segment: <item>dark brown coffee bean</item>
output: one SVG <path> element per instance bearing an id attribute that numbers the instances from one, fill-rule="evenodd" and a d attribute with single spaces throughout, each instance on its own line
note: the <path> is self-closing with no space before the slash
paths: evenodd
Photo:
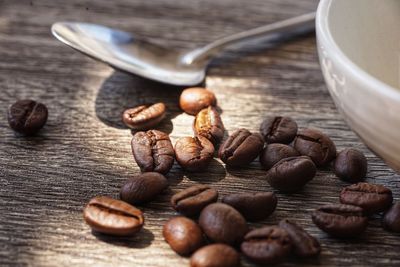
<path id="1" fill-rule="evenodd" d="M 182 110 L 191 115 L 195 115 L 201 110 L 210 106 L 216 106 L 217 101 L 215 95 L 210 91 L 204 88 L 194 87 L 196 88 L 187 88 L 181 93 L 179 103 Z"/>
<path id="2" fill-rule="evenodd" d="M 287 144 L 291 142 L 295 137 L 297 133 L 297 123 L 290 117 L 275 116 L 273 117 L 267 117 L 262 123 L 260 127 L 260 132 L 264 139 L 268 143 L 282 143 Z"/>
<path id="3" fill-rule="evenodd" d="M 157 103 L 155 104 L 148 104 L 142 105 L 132 108 L 125 110 L 122 116 L 122 119 L 125 125 L 130 128 L 136 130 L 145 130 L 150 129 L 154 127 L 161 122 L 161 120 L 165 117 L 166 111 L 166 107 L 164 103 Z"/>
<path id="4" fill-rule="evenodd" d="M 253 193 L 244 193 L 227 195 L 222 198 L 222 202 L 229 205 L 233 207 L 237 210 L 248 220 L 252 221 L 261 220 L 266 218 L 272 214 L 275 209 L 277 205 L 277 199 L 276 195 L 272 192 L 257 192 Z"/>
<path id="5" fill-rule="evenodd" d="M 358 182 L 363 181 L 365 177 L 367 172 L 367 161 L 365 157 L 361 152 L 357 150 L 352 148 L 342 150 L 337 156 L 334 165 L 335 174 L 340 178 L 345 181 L 352 182 Z"/>
<path id="6" fill-rule="evenodd" d="M 209 107 L 201 110 L 196 116 L 193 125 L 193 129 L 196 136 L 202 136 L 206 138 L 211 141 L 214 145 L 220 142 L 224 135 L 224 127 L 222 121 L 218 112 L 215 107 L 209 106 Z"/>
<path id="7" fill-rule="evenodd" d="M 267 173 L 267 180 L 270 185 L 274 188 L 286 192 L 294 192 L 301 189 L 303 186 L 314 178 L 316 174 L 316 167 L 309 157 L 303 156 L 297 157 L 291 157 L 283 159 L 274 165 Z"/>
<path id="8" fill-rule="evenodd" d="M 279 227 L 283 228 L 289 235 L 293 245 L 295 254 L 300 257 L 310 257 L 318 255 L 321 251 L 321 247 L 319 241 L 315 238 L 309 234 L 301 227 L 295 223 L 286 219 L 279 221 Z"/>
<path id="9" fill-rule="evenodd" d="M 192 256 L 190 260 L 190 266 L 193 267 L 240 267 L 240 257 L 236 250 L 229 246 L 224 244 L 211 244 L 200 249 L 195 252 Z"/>
<path id="10" fill-rule="evenodd" d="M 8 110 L 8 122 L 11 128 L 15 131 L 22 134 L 28 135 L 32 135 L 39 131 L 45 124 L 47 120 L 48 116 L 48 111 L 45 105 L 32 100 L 19 100 L 10 106 Z"/>
<path id="11" fill-rule="evenodd" d="M 263 150 L 260 155 L 260 162 L 264 169 L 268 170 L 273 167 L 276 163 L 285 158 L 291 157 L 300 156 L 299 152 L 292 147 L 284 144 L 274 143 L 275 144 L 270 144 L 266 146 Z"/>
<path id="12" fill-rule="evenodd" d="M 164 225 L 163 230 L 163 235 L 165 240 L 170 246 L 172 250 L 179 254 L 184 256 L 189 255 L 196 250 L 201 247 L 204 243 L 203 233 L 198 225 L 193 221 L 187 218 L 183 217 L 176 217 L 171 219 Z"/>
<path id="13" fill-rule="evenodd" d="M 135 234 L 137 232 L 141 229 L 144 223 L 144 218 L 142 212 L 138 209 L 122 201 L 103 196 L 99 196 L 90 200 L 83 212 L 84 221 L 95 231 L 106 234 L 123 236 Z"/>
<path id="14" fill-rule="evenodd" d="M 243 236 L 247 233 L 248 230 L 245 219 L 243 217 L 239 212 L 230 206 L 222 203 L 213 203 L 204 208 L 201 213 L 199 219 L 199 224 L 206 236 L 210 239 L 215 242 L 230 244 L 232 245 L 237 244 L 242 241 Z"/>
<path id="15" fill-rule="evenodd" d="M 283 260 L 289 253 L 292 247 L 291 240 L 287 232 L 283 229 L 279 227 L 275 226 L 268 226 L 257 229 L 251 231 L 244 237 L 244 241 L 241 245 L 241 250 L 244 255 L 252 261 L 259 264 L 274 264 L 279 262 Z"/>
<path id="16" fill-rule="evenodd" d="M 120 193 L 120 197 L 122 200 L 131 204 L 140 204 L 148 202 L 152 200 L 164 190 L 168 187 L 168 182 L 166 178 L 162 174 L 155 172 L 146 172 L 136 177 L 130 178 L 126 182 L 122 187 Z"/>
<path id="17" fill-rule="evenodd" d="M 168 134 L 160 131 L 154 130 L 150 130 L 146 132 L 137 132 L 133 137 L 131 143 L 132 150 L 135 160 L 139 166 L 142 172 L 157 172 L 165 174 L 170 170 L 174 162 L 174 150 Z"/>
<path id="18" fill-rule="evenodd" d="M 400 232 L 400 203 L 395 203 L 385 214 L 382 221 L 383 227 L 387 230 L 395 232 Z"/>
<path id="19" fill-rule="evenodd" d="M 199 214 L 203 208 L 212 203 L 217 201 L 218 197 L 218 191 L 206 185 L 195 185 L 185 189 L 178 193 L 172 196 L 171 203 L 174 209 L 179 212 L 187 216 L 194 216 Z"/>
<path id="20" fill-rule="evenodd" d="M 239 129 L 232 133 L 232 135 L 221 145 L 218 153 L 221 160 L 229 166 L 243 166 L 248 164 L 252 162 L 258 156 L 264 145 L 264 142 L 260 134 L 253 134 L 245 129 Z"/>
<path id="21" fill-rule="evenodd" d="M 212 143 L 206 138 L 201 136 L 195 137 L 183 137 L 178 139 L 175 145 L 175 151 L 176 159 L 180 166 L 185 169 L 189 171 L 204 171 L 211 161 L 213 157 L 214 151 L 214 147 Z"/>
<path id="22" fill-rule="evenodd" d="M 348 237 L 353 237 L 359 235 L 365 231 L 368 222 L 367 217 L 363 216 L 363 209 L 357 206 L 341 204 L 330 204 L 319 208 L 312 215 L 312 219 L 315 225 L 325 232 L 333 236 L 345 238 Z"/>
<path id="23" fill-rule="evenodd" d="M 366 214 L 371 214 L 381 212 L 386 210 L 392 205 L 393 199 L 391 190 L 381 185 L 372 184 L 366 183 L 358 183 L 346 187 L 341 191 L 340 198 L 340 202 L 344 204 L 348 204 L 358 206 L 362 208 Z"/>
<path id="24" fill-rule="evenodd" d="M 323 133 L 315 129 L 305 129 L 298 132 L 294 142 L 294 148 L 302 154 L 302 155 L 309 156 L 317 166 L 324 166 L 331 162 L 335 158 L 336 154 L 336 149 L 335 145 L 329 137 Z"/>

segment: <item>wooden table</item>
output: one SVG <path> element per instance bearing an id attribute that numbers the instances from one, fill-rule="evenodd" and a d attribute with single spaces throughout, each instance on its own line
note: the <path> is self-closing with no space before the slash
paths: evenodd
<path id="1" fill-rule="evenodd" d="M 217 158 L 205 173 L 185 173 L 176 163 L 168 176 L 170 188 L 153 202 L 142 207 L 147 218 L 143 232 L 131 238 L 115 238 L 92 234 L 82 218 L 82 208 L 89 199 L 97 195 L 118 196 L 120 186 L 127 178 L 140 172 L 132 157 L 130 146 L 131 132 L 121 124 L 120 114 L 123 109 L 145 102 L 164 101 L 168 107 L 168 117 L 158 128 L 170 133 L 173 143 L 179 137 L 192 134 L 191 123 L 193 118 L 179 111 L 177 103 L 181 88 L 163 85 L 116 71 L 109 67 L 83 56 L 57 41 L 49 32 L 52 22 L 67 20 L 95 22 L 137 33 L 160 43 L 181 49 L 196 47 L 222 36 L 315 10 L 317 5 L 317 0 L 125 0 L 71 0 L 67 1 L 41 0 L 0 0 L 0 218 L 0 266 L 59 266 L 188 266 L 188 259 L 177 256 L 163 240 L 161 232 L 163 223 L 176 214 L 168 204 L 172 194 L 195 183 L 207 183 L 219 189 L 221 195 L 238 192 L 271 190 L 265 180 L 265 173 L 256 162 L 240 170 L 227 170 Z M 272 114 L 288 115 L 296 119 L 300 127 L 317 127 L 330 135 L 339 148 L 356 147 L 366 154 L 369 164 L 367 181 L 386 185 L 393 190 L 396 200 L 400 195 L 400 177 L 369 151 L 346 125 L 336 109 L 325 87 L 318 62 L 314 35 L 308 35 L 296 40 L 267 48 L 262 44 L 251 44 L 245 48 L 226 52 L 211 63 L 205 85 L 217 95 L 224 123 L 229 133 L 242 126 L 256 132 L 264 116 Z M 300 261 L 302 265 L 344 266 L 359 265 L 400 266 L 399 244 L 400 236 L 382 231 L 379 215 L 373 218 L 366 233 L 357 240 L 339 240 L 329 237 L 313 225 L 309 214 L 322 204 L 338 202 L 338 194 L 345 184 L 336 178 L 328 169 L 324 169 L 299 193 L 288 195 L 278 193 L 279 201 L 277 209 L 271 217 L 252 226 L 275 224 L 282 218 L 292 218 L 321 240 L 323 248 L 322 255 L 316 259 Z M 6 115 L 7 106 L 20 98 L 38 99 L 49 107 L 50 115 L 47 125 L 36 137 L 23 137 L 15 135 L 8 127 Z M 295 266 L 300 262 L 292 259 L 283 265 Z M 254 266 L 243 259 L 242 266 Z"/>

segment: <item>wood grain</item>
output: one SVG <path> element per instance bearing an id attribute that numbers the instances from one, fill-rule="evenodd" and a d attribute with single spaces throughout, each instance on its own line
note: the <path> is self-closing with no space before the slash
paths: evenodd
<path id="1" fill-rule="evenodd" d="M 176 104 L 182 88 L 167 86 L 115 71 L 66 47 L 51 36 L 50 25 L 55 21 L 66 20 L 95 22 L 137 33 L 162 44 L 184 49 L 196 47 L 222 36 L 315 10 L 318 0 L 141 0 L 66 0 L 0 0 L 0 266 L 188 266 L 188 260 L 175 254 L 162 239 L 161 230 L 163 223 L 175 214 L 168 202 L 172 194 L 192 184 L 203 183 L 210 184 L 220 190 L 221 195 L 237 192 L 271 190 L 264 178 L 265 174 L 257 162 L 239 170 L 226 169 L 219 159 L 214 160 L 206 173 L 184 173 L 176 163 L 168 176 L 171 187 L 155 201 L 142 207 L 146 215 L 145 230 L 133 238 L 114 238 L 92 234 L 82 219 L 82 208 L 89 199 L 97 195 L 118 197 L 119 187 L 127 178 L 140 172 L 131 155 L 130 146 L 131 133 L 119 122 L 122 109 L 144 102 L 164 101 L 169 109 L 168 117 L 158 128 L 170 133 L 173 143 L 179 137 L 192 134 L 191 125 L 193 118 L 182 113 Z M 271 114 L 283 114 L 293 117 L 301 127 L 317 127 L 330 135 L 339 149 L 355 146 L 366 154 L 369 164 L 367 181 L 386 185 L 392 189 L 396 200 L 400 195 L 400 177 L 369 151 L 346 125 L 336 109 L 325 87 L 319 67 L 313 34 L 279 45 L 251 44 L 238 50 L 230 50 L 213 61 L 204 84 L 217 95 L 224 123 L 229 133 L 242 126 L 256 132 L 264 116 Z M 357 240 L 337 240 L 326 235 L 313 225 L 310 218 L 311 211 L 322 204 L 338 202 L 338 193 L 345 184 L 337 179 L 327 168 L 318 172 L 317 177 L 299 193 L 288 195 L 278 193 L 279 201 L 277 210 L 269 219 L 251 226 L 274 224 L 286 217 L 292 218 L 320 239 L 324 250 L 319 258 L 304 261 L 288 260 L 283 266 L 305 265 L 344 266 L 398 266 L 400 262 L 399 246 L 400 236 L 386 232 L 381 228 L 379 216 L 373 217 L 366 233 Z M 6 114 L 7 106 L 20 98 L 31 98 L 39 100 L 48 106 L 51 115 L 44 129 L 36 137 L 22 137 L 15 134 L 8 128 Z M 242 266 L 254 266 L 243 258 Z"/>

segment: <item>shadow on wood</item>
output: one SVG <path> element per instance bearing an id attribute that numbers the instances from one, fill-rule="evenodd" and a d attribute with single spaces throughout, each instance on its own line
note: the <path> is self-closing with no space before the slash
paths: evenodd
<path id="1" fill-rule="evenodd" d="M 154 239 L 154 235 L 151 231 L 144 228 L 134 235 L 130 237 L 120 237 L 102 234 L 94 231 L 92 231 L 92 233 L 97 239 L 115 246 L 120 246 L 132 248 L 144 248 L 150 246 Z"/>

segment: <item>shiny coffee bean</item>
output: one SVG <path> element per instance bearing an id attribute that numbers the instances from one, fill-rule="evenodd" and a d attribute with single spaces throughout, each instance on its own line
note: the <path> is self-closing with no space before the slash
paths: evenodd
<path id="1" fill-rule="evenodd" d="M 203 234 L 199 226 L 193 221 L 187 218 L 183 217 L 176 217 L 171 219 L 164 225 L 163 230 L 163 235 L 165 240 L 175 252 L 183 256 L 188 255 L 195 251 L 203 245 L 204 241 Z"/>
<path id="2" fill-rule="evenodd" d="M 142 172 L 157 172 L 165 174 L 170 170 L 173 165 L 174 161 L 174 150 L 168 134 L 160 131 L 154 130 L 150 130 L 146 132 L 137 132 L 133 137 L 131 143 L 132 150 L 135 160 L 139 166 Z"/>
<path id="3" fill-rule="evenodd" d="M 47 120 L 48 116 L 48 111 L 45 105 L 32 100 L 20 100 L 12 104 L 8 109 L 8 122 L 10 127 L 15 131 L 22 134 L 28 135 L 32 135 L 39 131 L 45 124 Z"/>
<path id="4" fill-rule="evenodd" d="M 395 203 L 385 214 L 382 221 L 383 226 L 386 230 L 394 232 L 400 232 L 400 203 Z"/>
<path id="5" fill-rule="evenodd" d="M 130 128 L 136 130 L 147 130 L 152 128 L 159 124 L 165 116 L 166 112 L 166 107 L 164 103 L 157 103 L 155 104 L 148 104 L 142 105 L 132 108 L 125 110 L 122 116 L 122 119 L 125 125 Z"/>
<path id="6" fill-rule="evenodd" d="M 318 208 L 312 215 L 312 219 L 315 225 L 322 230 L 330 235 L 343 238 L 352 237 L 359 235 L 365 231 L 368 222 L 367 217 L 363 216 L 363 209 L 357 206 L 341 204 L 331 204 Z"/>
<path id="7" fill-rule="evenodd" d="M 302 154 L 302 155 L 309 156 L 317 166 L 324 166 L 331 162 L 335 158 L 336 154 L 336 149 L 335 145 L 329 137 L 323 133 L 315 129 L 305 129 L 298 132 L 294 142 L 294 148 Z"/>
<path id="8" fill-rule="evenodd" d="M 393 199 L 391 190 L 381 185 L 372 184 L 366 183 L 358 183 L 346 187 L 341 191 L 340 198 L 340 202 L 344 204 L 348 204 L 358 206 L 362 208 L 366 214 L 370 214 L 377 213 L 387 210 L 391 206 Z"/>
<path id="9" fill-rule="evenodd" d="M 296 136 L 298 127 L 296 122 L 292 118 L 288 117 L 276 116 L 271 117 L 267 117 L 262 123 L 260 127 L 260 132 L 264 139 L 266 143 L 282 143 L 287 144 L 291 142 Z"/>
<path id="10" fill-rule="evenodd" d="M 217 101 L 215 95 L 210 91 L 204 88 L 194 87 L 196 88 L 188 88 L 183 91 L 180 96 L 179 103 L 182 110 L 191 115 L 196 115 L 200 111 L 205 108 L 209 106 L 216 106 Z"/>
<path id="11" fill-rule="evenodd" d="M 84 209 L 83 214 L 84 219 L 89 226 L 95 231 L 106 234 L 123 236 L 135 234 L 137 232 L 141 229 L 144 223 L 144 218 L 142 212 L 138 209 L 122 201 L 103 196 L 92 198 Z"/>
<path id="12" fill-rule="evenodd" d="M 295 223 L 287 219 L 279 221 L 279 226 L 287 232 L 292 242 L 295 254 L 300 257 L 310 257 L 318 255 L 321 251 L 321 247 L 319 241 L 308 233 L 301 227 Z"/>
<path id="13" fill-rule="evenodd" d="M 284 144 L 274 143 L 266 146 L 262 151 L 260 155 L 260 162 L 262 166 L 263 166 L 265 170 L 268 170 L 273 167 L 276 163 L 285 158 L 291 157 L 300 156 L 299 152 L 297 151 L 292 147 Z"/>
<path id="14" fill-rule="evenodd" d="M 221 145 L 218 153 L 221 160 L 229 166 L 233 166 L 235 167 L 240 166 L 244 166 L 252 162 L 258 156 L 264 145 L 264 142 L 261 135 L 252 133 L 245 129 L 239 129 L 232 133 L 225 142 Z"/>
<path id="15" fill-rule="evenodd" d="M 206 138 L 211 141 L 214 145 L 220 142 L 224 135 L 224 127 L 222 121 L 218 112 L 215 107 L 209 106 L 209 107 L 201 110 L 196 116 L 193 124 L 193 128 L 196 136 L 202 136 Z"/>
<path id="16" fill-rule="evenodd" d="M 240 267 L 240 256 L 236 250 L 229 246 L 224 244 L 212 244 L 204 247 L 196 251 L 192 256 L 190 260 L 190 267 Z"/>
<path id="17" fill-rule="evenodd" d="M 275 226 L 268 226 L 253 230 L 247 233 L 241 246 L 241 250 L 244 255 L 252 261 L 259 264 L 275 264 L 282 261 L 290 252 L 292 247 L 292 243 L 290 238 L 287 232 L 283 229 L 279 227 Z"/>
<path id="18" fill-rule="evenodd" d="M 140 204 L 148 202 L 152 200 L 164 190 L 168 187 L 168 183 L 166 178 L 162 174 L 155 172 L 147 172 L 141 174 L 138 176 L 128 179 L 122 187 L 120 191 L 120 199 L 131 204 Z"/>
<path id="19" fill-rule="evenodd" d="M 222 202 L 229 205 L 233 207 L 243 215 L 247 220 L 252 221 L 261 220 L 266 218 L 271 215 L 276 208 L 277 204 L 277 199 L 276 195 L 272 192 L 257 192 L 253 193 L 244 193 L 227 195 L 222 198 Z"/>
<path id="20" fill-rule="evenodd" d="M 294 192 L 301 189 L 303 186 L 314 178 L 316 174 L 316 167 L 310 158 L 305 156 L 295 157 L 285 158 L 280 161 L 273 166 L 267 173 L 267 182 L 274 188 L 286 192 Z"/>
<path id="21" fill-rule="evenodd" d="M 175 147 L 175 151 L 176 159 L 180 166 L 185 169 L 189 171 L 204 171 L 212 160 L 214 152 L 214 147 L 212 143 L 206 138 L 201 136 L 195 137 L 183 137 L 177 140 Z"/>
<path id="22" fill-rule="evenodd" d="M 358 182 L 363 181 L 365 177 L 367 172 L 367 161 L 363 153 L 357 150 L 352 148 L 342 150 L 337 156 L 334 165 L 334 170 L 336 175 L 340 178 L 345 181 L 352 182 Z"/>
<path id="23" fill-rule="evenodd" d="M 218 191 L 206 185 L 195 185 L 181 191 L 172 196 L 171 201 L 172 207 L 177 211 L 187 216 L 195 216 L 199 214 L 203 208 L 212 203 L 216 202 L 218 198 Z"/>
<path id="24" fill-rule="evenodd" d="M 237 244 L 242 241 L 243 237 L 247 232 L 248 230 L 245 219 L 243 217 L 239 212 L 230 206 L 222 203 L 213 203 L 204 208 L 201 213 L 199 219 L 199 224 L 203 231 L 209 239 L 215 242 L 228 244 L 232 245 Z"/>

